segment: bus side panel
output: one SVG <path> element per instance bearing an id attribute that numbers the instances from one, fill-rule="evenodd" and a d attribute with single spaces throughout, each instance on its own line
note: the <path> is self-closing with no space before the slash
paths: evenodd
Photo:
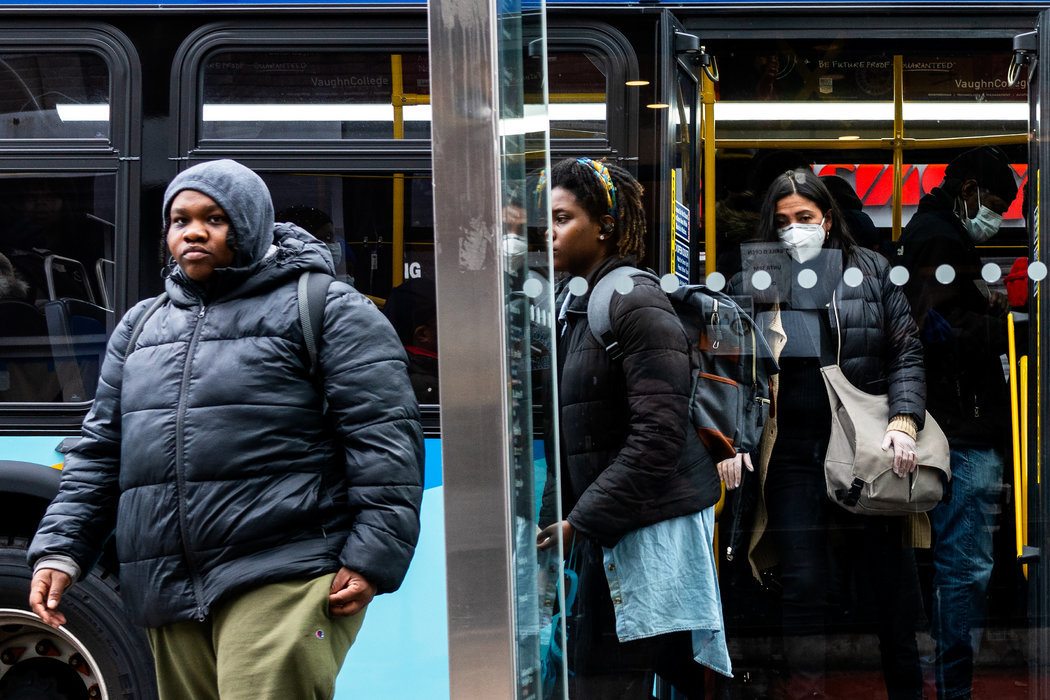
<path id="1" fill-rule="evenodd" d="M 402 587 L 394 594 L 378 596 L 369 606 L 361 632 L 349 653 L 336 683 L 336 700 L 355 700 L 359 698 L 414 698 L 437 700 L 449 697 L 448 647 L 444 512 L 440 439 L 426 439 L 425 488 L 421 512 L 421 536 L 411 565 Z"/>

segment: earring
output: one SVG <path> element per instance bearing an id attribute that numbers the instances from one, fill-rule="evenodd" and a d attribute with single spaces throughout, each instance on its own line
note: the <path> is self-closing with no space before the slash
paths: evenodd
<path id="1" fill-rule="evenodd" d="M 603 234 L 598 236 L 599 240 L 602 241 L 606 240 L 607 236 Z"/>

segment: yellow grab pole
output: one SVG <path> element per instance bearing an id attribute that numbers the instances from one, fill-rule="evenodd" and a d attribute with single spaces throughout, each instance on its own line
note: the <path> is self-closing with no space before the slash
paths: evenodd
<path id="1" fill-rule="evenodd" d="M 1016 554 L 1019 558 L 1023 551 L 1023 509 L 1021 479 L 1021 466 L 1017 370 L 1014 323 L 1014 317 L 1011 312 L 1007 317 L 1009 372 L 1009 384 L 1011 404 L 1011 425 L 1012 429 L 1014 502 Z"/>
<path id="2" fill-rule="evenodd" d="M 903 55 L 895 55 L 893 74 L 894 97 L 893 158 L 894 177 L 893 184 L 892 233 L 892 240 L 896 241 L 900 238 L 902 227 L 903 154 L 904 146 L 903 111 Z"/>
<path id="3" fill-rule="evenodd" d="M 1021 446 L 1021 500 L 1024 504 L 1021 521 L 1022 529 L 1022 535 L 1021 539 L 1022 547 L 1027 544 L 1028 538 L 1028 487 L 1028 402 L 1028 355 L 1022 355 L 1019 360 L 1020 404 L 1021 417 L 1020 422 L 1022 428 L 1020 436 Z M 1027 564 L 1023 564 L 1023 571 L 1026 578 L 1028 573 Z"/>
<path id="4" fill-rule="evenodd" d="M 703 112 L 703 204 L 705 243 L 705 276 L 715 272 L 717 252 L 716 245 L 716 212 L 715 161 L 716 146 L 714 113 L 715 97 L 714 84 L 708 77 L 705 71 L 701 71 L 701 96 Z"/>
<path id="5" fill-rule="evenodd" d="M 404 280 L 404 198 L 405 184 L 404 173 L 394 173 L 392 187 L 392 286 L 399 286 Z M 394 116 L 393 121 L 394 139 L 404 139 L 404 121 L 403 112 L 405 101 L 403 91 L 402 56 L 398 54 L 391 54 L 391 99 Z"/>

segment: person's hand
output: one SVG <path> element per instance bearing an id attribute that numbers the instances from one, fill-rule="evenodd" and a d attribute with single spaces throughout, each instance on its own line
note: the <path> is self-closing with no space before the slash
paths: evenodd
<path id="1" fill-rule="evenodd" d="M 34 573 L 30 586 L 29 604 L 32 611 L 39 615 L 44 622 L 57 629 L 61 625 L 66 624 L 66 618 L 57 608 L 64 592 L 72 584 L 72 579 L 68 574 L 54 569 L 42 568 Z"/>
<path id="2" fill-rule="evenodd" d="M 737 488 L 740 484 L 743 466 L 749 471 L 754 472 L 751 458 L 749 453 L 737 453 L 734 457 L 728 458 L 717 463 L 717 471 L 727 490 Z"/>
<path id="3" fill-rule="evenodd" d="M 362 575 L 343 566 L 336 574 L 331 585 L 329 600 L 329 610 L 332 615 L 341 616 L 351 616 L 360 612 L 369 604 L 376 594 L 376 586 L 371 583 Z"/>
<path id="4" fill-rule="evenodd" d="M 890 430 L 886 432 L 881 448 L 885 451 L 892 446 L 894 454 L 893 471 L 899 478 L 915 470 L 917 461 L 915 440 L 909 434 L 895 430 Z"/>
<path id="5" fill-rule="evenodd" d="M 989 297 L 989 305 L 992 315 L 999 317 L 1005 317 L 1012 309 L 1008 296 L 999 292 L 990 292 Z"/>
<path id="6" fill-rule="evenodd" d="M 560 528 L 562 540 L 567 548 L 575 533 L 575 530 L 568 520 L 563 520 L 549 525 L 541 530 L 537 535 L 537 546 L 539 550 L 546 550 L 557 546 L 557 533 Z"/>

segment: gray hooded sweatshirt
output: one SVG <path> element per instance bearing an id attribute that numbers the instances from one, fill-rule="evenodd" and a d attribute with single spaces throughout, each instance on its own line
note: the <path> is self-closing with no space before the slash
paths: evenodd
<path id="1" fill-rule="evenodd" d="M 98 558 L 108 535 L 115 530 L 122 596 L 132 620 L 150 627 L 206 617 L 216 602 L 264 584 L 331 573 L 344 566 L 366 576 L 382 593 L 396 590 L 404 578 L 418 538 L 424 443 L 403 349 L 390 324 L 367 298 L 338 281 L 329 287 L 319 350 L 320 382 L 311 382 L 297 307 L 296 281 L 304 270 L 332 272 L 331 258 L 324 244 L 293 224 L 273 224 L 273 205 L 264 183 L 254 172 L 230 160 L 196 165 L 174 179 L 164 197 L 165 217 L 176 193 L 189 188 L 212 197 L 229 215 L 236 245 L 234 266 L 214 270 L 205 289 L 175 267 L 166 281 L 169 300 L 147 320 L 131 354 L 124 356 L 133 326 L 150 301 L 140 302 L 125 315 L 110 339 L 94 404 L 84 421 L 81 441 L 66 458 L 60 490 L 42 520 L 29 552 L 29 562 L 67 560 L 87 572 Z"/>

